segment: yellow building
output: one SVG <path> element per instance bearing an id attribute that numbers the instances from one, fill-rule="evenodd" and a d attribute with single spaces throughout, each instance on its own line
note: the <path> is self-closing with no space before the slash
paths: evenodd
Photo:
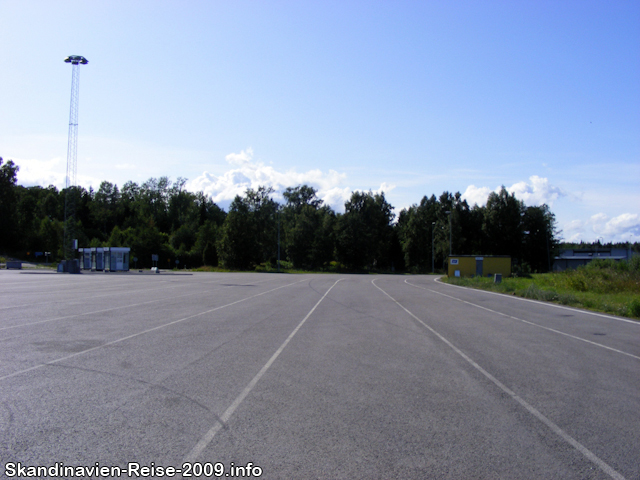
<path id="1" fill-rule="evenodd" d="M 462 277 L 477 276 L 492 276 L 497 273 L 505 277 L 511 276 L 511 257 L 507 256 L 491 256 L 469 255 L 454 255 L 449 257 L 448 268 L 448 275 L 451 277 L 458 276 Z"/>

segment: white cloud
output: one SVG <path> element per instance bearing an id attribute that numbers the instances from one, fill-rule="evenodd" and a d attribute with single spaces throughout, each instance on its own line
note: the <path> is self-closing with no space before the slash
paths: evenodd
<path id="1" fill-rule="evenodd" d="M 604 237 L 619 239 L 633 237 L 637 239 L 640 235 L 640 215 L 636 214 L 626 213 L 622 214 L 610 219 L 607 215 L 601 213 L 591 216 L 590 222 L 593 232 Z"/>
<path id="2" fill-rule="evenodd" d="M 246 152 L 244 150 L 239 153 L 240 154 L 232 153 L 229 154 L 225 157 L 227 162 L 233 165 L 242 166 L 251 163 L 253 155 L 253 151 L 251 147 L 249 147 Z"/>
<path id="3" fill-rule="evenodd" d="M 471 205 L 485 205 L 488 197 L 492 190 L 487 187 L 477 187 L 474 185 L 469 185 L 465 191 L 462 195 L 462 198 L 467 201 Z"/>
<path id="4" fill-rule="evenodd" d="M 564 232 L 568 233 L 581 232 L 584 230 L 585 226 L 585 222 L 584 222 L 580 220 L 572 220 L 564 225 L 563 230 Z"/>
<path id="5" fill-rule="evenodd" d="M 550 185 L 549 180 L 544 178 L 534 175 L 529 178 L 529 184 L 525 181 L 517 182 L 510 187 L 506 187 L 508 192 L 514 194 L 518 200 L 522 200 L 525 204 L 530 206 L 546 204 L 552 206 L 555 200 L 568 194 L 558 187 Z M 471 205 L 476 204 L 481 205 L 485 205 L 489 194 L 492 192 L 499 192 L 502 187 L 498 187 L 492 190 L 488 187 L 477 187 L 474 185 L 469 185 L 461 197 Z"/>
<path id="6" fill-rule="evenodd" d="M 612 218 L 603 213 L 598 213 L 593 215 L 586 221 L 578 220 L 574 220 L 567 222 L 562 225 L 565 240 L 571 242 L 588 241 L 586 242 L 596 241 L 599 237 L 604 243 L 613 242 L 633 242 L 640 241 L 640 214 L 624 213 Z"/>
<path id="7" fill-rule="evenodd" d="M 378 189 L 371 191 L 375 194 L 379 194 L 383 193 L 387 194 L 396 188 L 396 187 L 397 186 L 388 184 L 385 182 L 383 182 Z"/>
<path id="8" fill-rule="evenodd" d="M 260 186 L 273 187 L 277 193 L 276 197 L 281 197 L 282 192 L 288 187 L 293 187 L 303 184 L 307 184 L 314 187 L 318 190 L 318 196 L 336 210 L 343 210 L 344 202 L 349 199 L 352 190 L 344 184 L 346 180 L 346 174 L 330 170 L 326 173 L 316 169 L 300 173 L 293 170 L 282 172 L 269 165 L 254 159 L 254 152 L 250 147 L 238 153 L 232 153 L 226 156 L 226 160 L 233 168 L 221 175 L 217 176 L 206 171 L 187 184 L 188 189 L 194 191 L 201 191 L 212 197 L 213 201 L 222 205 L 227 204 L 237 195 L 243 195 L 248 188 L 256 189 Z M 381 188 L 389 190 L 394 187 L 382 183 Z"/>
<path id="9" fill-rule="evenodd" d="M 529 178 L 531 183 L 519 182 L 506 189 L 529 206 L 546 204 L 552 206 L 555 200 L 567 194 L 558 187 L 550 185 L 547 178 L 542 178 L 534 175 Z"/>
<path id="10" fill-rule="evenodd" d="M 40 186 L 47 187 L 52 184 L 59 189 L 64 188 L 65 184 L 66 168 L 66 160 L 60 157 L 56 157 L 49 160 L 27 159 L 20 159 L 16 158 L 12 160 L 19 166 L 17 177 L 18 184 L 28 186 Z"/>

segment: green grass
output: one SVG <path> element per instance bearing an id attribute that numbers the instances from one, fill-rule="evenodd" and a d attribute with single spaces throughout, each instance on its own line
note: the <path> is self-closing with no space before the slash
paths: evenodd
<path id="1" fill-rule="evenodd" d="M 558 273 L 534 274 L 527 278 L 504 278 L 500 284 L 494 284 L 492 278 L 457 278 L 443 277 L 443 281 L 457 285 L 487 290 L 566 305 L 574 306 L 621 316 L 640 319 L 640 257 L 634 257 L 631 262 L 614 262 L 598 260 L 585 267 Z"/>

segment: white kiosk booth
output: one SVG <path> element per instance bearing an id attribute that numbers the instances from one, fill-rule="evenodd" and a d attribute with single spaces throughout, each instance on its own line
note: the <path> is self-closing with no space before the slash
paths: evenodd
<path id="1" fill-rule="evenodd" d="M 130 247 L 93 247 L 91 248 L 79 248 L 80 258 L 80 268 L 84 270 L 103 271 L 108 272 L 125 271 L 129 271 Z"/>

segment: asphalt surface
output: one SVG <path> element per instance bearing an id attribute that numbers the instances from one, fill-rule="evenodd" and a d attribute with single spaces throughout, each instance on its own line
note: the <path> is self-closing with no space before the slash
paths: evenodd
<path id="1" fill-rule="evenodd" d="M 34 467 L 120 467 L 124 479 L 131 462 L 156 469 L 147 478 L 168 478 L 157 467 L 183 468 L 184 462 L 196 462 L 191 478 L 254 474 L 243 478 L 286 479 L 392 479 L 466 478 L 579 479 L 640 479 L 640 322 L 441 284 L 429 276 L 227 274 L 159 275 L 85 273 L 76 275 L 0 271 L 0 478 L 62 478 Z"/>

